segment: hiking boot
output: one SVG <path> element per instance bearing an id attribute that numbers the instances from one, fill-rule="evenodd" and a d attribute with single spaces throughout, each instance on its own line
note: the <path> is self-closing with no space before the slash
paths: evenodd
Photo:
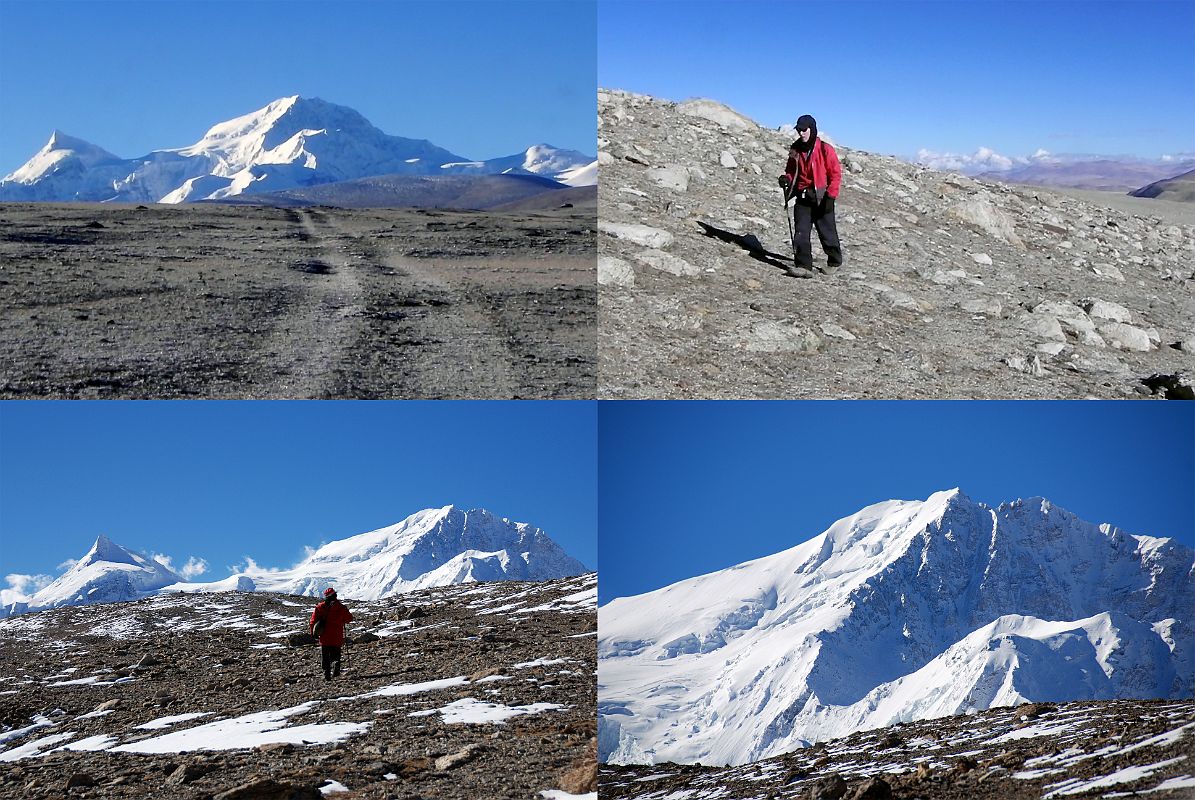
<path id="1" fill-rule="evenodd" d="M 341 666 L 340 662 L 336 662 L 332 673 L 333 677 L 338 677 L 341 673 Z"/>
<path id="2" fill-rule="evenodd" d="M 814 277 L 814 273 L 810 268 L 802 267 L 786 267 L 785 271 L 788 276 L 795 278 L 806 279 Z"/>
<path id="3" fill-rule="evenodd" d="M 328 671 L 324 673 L 324 678 L 325 682 L 329 682 L 331 679 L 331 675 Z"/>

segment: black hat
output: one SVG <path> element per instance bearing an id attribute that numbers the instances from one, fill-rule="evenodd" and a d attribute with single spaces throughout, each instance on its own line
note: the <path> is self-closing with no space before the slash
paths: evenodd
<path id="1" fill-rule="evenodd" d="M 814 117 L 806 114 L 799 117 L 796 124 L 796 129 L 800 131 L 811 128 L 816 129 L 816 121 Z"/>

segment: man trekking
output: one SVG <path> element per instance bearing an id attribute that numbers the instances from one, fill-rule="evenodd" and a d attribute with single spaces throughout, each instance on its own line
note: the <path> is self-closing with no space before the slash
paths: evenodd
<path id="1" fill-rule="evenodd" d="M 798 140 L 791 144 L 784 175 L 779 177 L 779 184 L 785 191 L 785 199 L 795 198 L 794 215 L 796 232 L 793 244 L 795 269 L 806 271 L 805 278 L 814 269 L 810 239 L 811 227 L 815 227 L 822 247 L 827 257 L 827 268 L 831 269 L 842 265 L 843 257 L 834 215 L 835 203 L 841 187 L 841 166 L 835 150 L 832 145 L 818 138 L 816 121 L 811 115 L 802 115 L 797 122 Z"/>
<path id="2" fill-rule="evenodd" d="M 338 599 L 334 588 L 329 587 L 324 594 L 325 599 L 316 606 L 310 619 L 309 626 L 311 634 L 317 637 L 321 646 L 322 664 L 326 682 L 334 676 L 339 676 L 341 671 L 341 649 L 345 640 L 345 624 L 353 620 L 352 614 Z"/>

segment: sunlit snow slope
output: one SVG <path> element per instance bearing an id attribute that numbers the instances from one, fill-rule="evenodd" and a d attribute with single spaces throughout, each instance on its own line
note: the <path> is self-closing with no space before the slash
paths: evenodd
<path id="1" fill-rule="evenodd" d="M 853 731 L 1020 702 L 1190 696 L 1195 692 L 1193 551 L 1166 539 L 1128 535 L 1111 526 L 1090 524 L 1038 497 L 990 509 L 955 490 L 935 494 L 923 502 L 889 501 L 870 506 L 789 550 L 635 597 L 615 599 L 599 610 L 599 750 L 601 759 L 617 763 L 673 761 L 718 764 L 745 763 Z"/>

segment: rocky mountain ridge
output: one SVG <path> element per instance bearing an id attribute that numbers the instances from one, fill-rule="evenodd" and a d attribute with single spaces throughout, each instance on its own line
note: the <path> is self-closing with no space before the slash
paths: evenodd
<path id="1" fill-rule="evenodd" d="M 344 791 L 343 797 L 431 796 L 448 798 L 561 796 L 595 791 L 594 678 L 596 575 L 554 581 L 476 584 L 423 590 L 399 598 L 347 603 L 354 616 L 340 677 L 324 682 L 317 648 L 306 632 L 313 599 L 260 592 L 157 596 L 134 602 L 63 608 L 0 620 L 0 795 L 29 798 L 155 798 L 164 790 L 180 796 L 214 798 L 319 798 L 325 793 Z"/>
<path id="2" fill-rule="evenodd" d="M 599 737 L 602 760 L 618 763 L 687 762 L 742 764 L 862 730 L 1022 703 L 1131 698 L 1188 698 L 1195 694 L 1195 637 L 1188 622 L 1195 617 L 1195 552 L 1168 539 L 1129 535 L 1109 525 L 1092 525 L 1038 497 L 989 508 L 952 489 L 921 501 L 888 501 L 869 506 L 789 550 L 633 597 L 615 599 L 600 608 L 599 669 Z"/>
<path id="3" fill-rule="evenodd" d="M 1181 211 L 1178 224 L 1144 210 L 1129 214 L 1050 191 L 981 181 L 839 146 L 845 176 L 836 214 L 847 263 L 832 274 L 805 280 L 790 278 L 789 226 L 776 176 L 782 171 L 791 134 L 768 129 L 712 100 L 677 102 L 603 88 L 599 93 L 599 242 L 600 396 L 612 398 L 1036 398 L 1194 396 L 1189 379 L 1195 365 L 1195 211 Z M 819 120 L 821 130 L 833 130 L 832 120 Z M 826 264 L 815 241 L 815 263 Z"/>

